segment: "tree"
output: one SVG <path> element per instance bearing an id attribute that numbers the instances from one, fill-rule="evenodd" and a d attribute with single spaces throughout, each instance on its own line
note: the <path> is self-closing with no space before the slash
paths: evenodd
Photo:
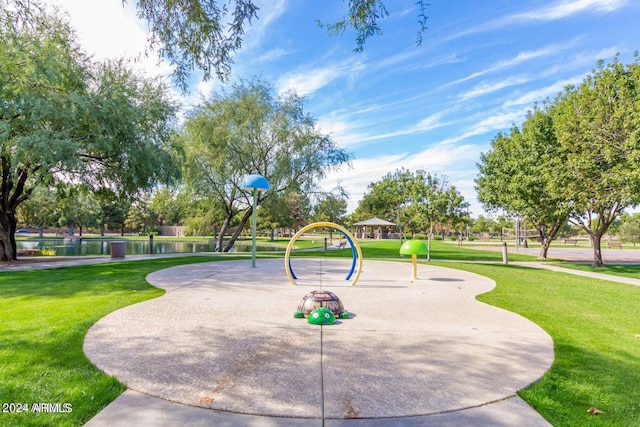
<path id="1" fill-rule="evenodd" d="M 134 201 L 130 206 L 125 218 L 125 227 L 130 229 L 137 230 L 141 233 L 145 234 L 155 231 L 157 223 L 157 216 L 150 206 L 150 194 L 143 194 Z"/>
<path id="2" fill-rule="evenodd" d="M 43 238 L 43 227 L 56 223 L 56 211 L 59 200 L 57 194 L 57 189 L 48 187 L 42 186 L 34 189 L 29 199 L 17 207 L 17 217 L 18 223 L 27 226 L 33 226 L 37 227 L 39 236 Z"/>
<path id="3" fill-rule="evenodd" d="M 355 212 L 366 213 L 383 219 L 401 224 L 404 231 L 413 234 L 427 231 L 431 233 L 436 226 L 443 230 L 467 216 L 463 197 L 459 193 L 448 181 L 445 177 L 439 177 L 421 170 L 414 172 L 403 169 L 388 174 L 379 181 L 369 184 L 370 191 L 365 195 L 359 204 Z"/>
<path id="4" fill-rule="evenodd" d="M 180 2 L 165 0 L 137 0 L 138 16 L 149 23 L 150 33 L 150 46 L 159 48 L 160 57 L 167 58 L 173 67 L 174 80 L 185 90 L 191 73 L 195 68 L 203 71 L 205 81 L 215 76 L 223 80 L 230 74 L 234 53 L 241 49 L 246 26 L 258 17 L 259 9 L 253 0 L 203 0 Z M 367 40 L 372 36 L 382 34 L 382 29 L 378 22 L 389 15 L 383 0 L 349 0 L 348 5 L 348 12 L 341 20 L 333 24 L 323 24 L 317 21 L 318 25 L 326 29 L 330 35 L 341 35 L 350 28 L 356 32 L 356 52 L 361 52 Z M 429 5 L 422 0 L 417 0 L 419 29 L 416 43 L 421 44 L 423 34 L 426 30 L 426 7 Z"/>
<path id="5" fill-rule="evenodd" d="M 102 64 L 91 62 L 77 45 L 69 25 L 56 14 L 43 12 L 36 7 L 15 12 L 7 6 L 6 0 L 0 0 L 0 135 L 0 172 L 2 176 L 0 191 L 0 261 L 16 260 L 15 232 L 17 207 L 29 199 L 35 189 L 42 185 L 51 186 L 58 182 L 82 184 L 92 192 L 105 187 L 120 195 L 133 194 L 142 189 L 149 188 L 159 181 L 170 181 L 179 175 L 174 153 L 169 145 L 176 105 L 170 100 L 167 87 L 158 81 L 141 77 L 132 72 L 123 61 L 113 61 Z"/>
<path id="6" fill-rule="evenodd" d="M 319 222 L 326 222 L 341 223 L 347 211 L 347 202 L 344 197 L 337 196 L 332 194 L 328 194 L 319 201 L 313 208 L 313 220 Z"/>
<path id="7" fill-rule="evenodd" d="M 609 227 L 622 213 L 624 209 L 640 203 L 640 58 L 636 52 L 635 61 L 628 65 L 621 64 L 617 57 L 609 65 L 600 60 L 595 68 L 578 87 L 570 86 L 557 100 L 557 106 L 554 110 L 554 124 L 564 162 L 562 168 L 556 171 L 555 193 L 571 204 L 573 211 L 570 221 L 584 230 L 592 239 L 594 251 L 594 266 L 599 267 L 603 265 L 601 247 L 601 239 Z"/>
<path id="8" fill-rule="evenodd" d="M 173 69 L 174 82 L 186 92 L 191 74 L 196 69 L 203 72 L 203 80 L 207 81 L 215 76 L 224 81 L 230 74 L 235 52 L 241 49 L 246 27 L 259 17 L 259 9 L 254 0 L 199 0 L 185 1 L 163 0 L 135 0 L 138 17 L 148 22 L 150 33 L 149 38 L 149 47 L 158 50 L 159 57 L 168 60 Z M 390 15 L 382 0 L 349 0 L 347 14 L 336 23 L 326 24 L 316 21 L 317 25 L 327 30 L 329 35 L 342 35 L 348 30 L 354 30 L 356 34 L 356 43 L 355 52 L 363 52 L 366 41 L 371 37 L 383 34 L 383 30 L 379 22 Z M 29 14 L 31 8 L 41 8 L 36 0 L 3 0 L 2 2 L 22 16 Z M 421 44 L 427 21 L 426 8 L 430 5 L 422 0 L 416 0 L 418 29 L 416 43 Z M 123 6 L 128 0 L 122 0 Z"/>
<path id="9" fill-rule="evenodd" d="M 482 236 L 484 234 L 490 235 L 494 234 L 498 235 L 501 231 L 500 228 L 495 220 L 491 218 L 488 218 L 480 214 L 472 223 L 470 229 L 471 233 Z"/>
<path id="10" fill-rule="evenodd" d="M 192 206 L 198 204 L 198 198 L 194 195 L 189 195 L 184 188 L 179 191 L 175 191 L 165 186 L 155 189 L 150 202 L 150 209 L 154 212 L 157 219 L 157 225 L 161 226 L 166 225 L 181 225 L 187 216 L 183 211 L 186 204 Z M 188 199 L 188 202 L 183 203 L 183 199 Z"/>
<path id="11" fill-rule="evenodd" d="M 258 79 L 232 85 L 229 92 L 213 96 L 191 111 L 186 120 L 182 140 L 186 156 L 184 175 L 187 188 L 221 207 L 224 212 L 224 219 L 218 238 L 217 251 L 229 251 L 252 213 L 252 194 L 239 187 L 247 174 L 259 174 L 267 178 L 272 190 L 259 194 L 258 205 L 274 195 L 294 191 L 307 192 L 314 189 L 318 181 L 328 172 L 351 160 L 350 154 L 336 146 L 332 139 L 317 130 L 314 119 L 303 111 L 303 99 L 291 92 L 275 98 L 269 85 Z M 237 229 L 225 246 L 224 239 L 233 219 L 242 212 Z"/>
<path id="12" fill-rule="evenodd" d="M 271 240 L 275 240 L 275 233 L 277 228 L 290 228 L 297 229 L 307 224 L 311 211 L 309 198 L 307 195 L 295 190 L 291 190 L 286 192 L 271 194 L 271 197 L 265 199 L 261 205 L 258 214 L 258 227 L 262 229 L 271 229 Z"/>
<path id="13" fill-rule="evenodd" d="M 620 227 L 619 232 L 620 236 L 620 240 L 633 243 L 635 247 L 635 245 L 640 242 L 640 214 L 637 213 L 633 214 L 625 214 L 620 217 Z"/>
<path id="14" fill-rule="evenodd" d="M 174 212 L 174 216 L 166 217 L 171 219 L 170 224 L 175 225 L 181 224 L 185 226 L 185 235 L 208 235 L 218 236 L 216 228 L 224 221 L 224 211 L 219 202 L 215 200 L 211 200 L 207 197 L 193 191 L 193 189 L 183 187 L 175 194 L 169 207 L 169 212 Z"/>
<path id="15" fill-rule="evenodd" d="M 500 134 L 491 142 L 491 150 L 487 153 L 482 153 L 478 164 L 479 174 L 475 181 L 479 199 L 488 210 L 502 209 L 512 215 L 523 217 L 537 229 L 541 239 L 540 258 L 546 258 L 549 247 L 560 228 L 567 220 L 571 212 L 571 205 L 564 196 L 553 191 L 555 172 L 563 168 L 563 157 L 556 136 L 549 104 L 545 104 L 543 108 L 534 107 L 533 111 L 529 112 L 521 130 L 514 126 L 509 135 Z"/>
<path id="16" fill-rule="evenodd" d="M 80 236 L 82 236 L 82 228 L 89 226 L 97 226 L 100 213 L 100 207 L 97 200 L 82 187 L 75 185 L 61 185 L 58 189 L 58 199 L 55 211 L 56 212 L 58 225 L 63 226 L 68 226 L 68 235 L 73 236 L 75 232 L 73 227 L 77 226 L 80 227 Z"/>
<path id="17" fill-rule="evenodd" d="M 285 220 L 289 226 L 289 220 L 291 221 L 291 225 L 294 229 L 298 229 L 308 224 L 308 219 L 310 215 L 311 209 L 309 197 L 307 194 L 297 191 L 292 191 L 286 194 L 286 200 L 287 210 L 289 214 L 289 218 Z"/>
<path id="18" fill-rule="evenodd" d="M 124 234 L 124 226 L 126 219 L 126 215 L 129 207 L 124 205 L 124 203 L 117 201 L 111 201 L 102 205 L 99 213 L 100 219 L 100 232 L 101 236 L 104 236 L 106 230 L 120 230 L 121 234 Z"/>
<path id="19" fill-rule="evenodd" d="M 415 179 L 414 174 L 410 171 L 403 169 L 385 175 L 380 181 L 372 182 L 368 185 L 368 191 L 363 197 L 356 208 L 354 215 L 354 220 L 364 220 L 373 217 L 377 217 L 392 222 L 398 223 L 401 221 L 400 214 L 411 202 L 411 193 L 410 195 L 411 182 Z"/>
<path id="20" fill-rule="evenodd" d="M 332 24 L 322 24 L 318 19 L 316 22 L 320 27 L 326 29 L 329 35 L 343 35 L 347 29 L 353 29 L 356 33 L 356 47 L 353 52 L 362 52 L 366 42 L 371 36 L 383 34 L 383 30 L 379 23 L 380 20 L 389 16 L 389 13 L 383 1 L 379 0 L 350 0 L 347 15 L 337 22 Z M 423 34 L 427 29 L 426 23 L 428 18 L 426 15 L 426 7 L 430 5 L 422 0 L 418 0 L 414 3 L 418 8 L 418 19 L 419 29 L 416 40 L 417 44 L 420 45 L 423 39 Z"/>
<path id="21" fill-rule="evenodd" d="M 594 267 L 602 266 L 601 238 L 626 208 L 640 203 L 640 84 L 640 61 L 636 53 L 634 62 L 626 66 L 620 63 L 617 58 L 610 64 L 599 61 L 596 69 L 577 87 L 570 86 L 550 105 L 529 114 L 521 132 L 514 128 L 509 136 L 500 134 L 492 143 L 492 151 L 481 156 L 479 177 L 476 181 L 480 200 L 490 207 L 503 209 L 512 214 L 520 214 L 537 226 L 546 239 L 563 226 L 567 219 L 590 235 L 594 250 Z M 543 223 L 547 233 L 542 233 Z"/>
<path id="22" fill-rule="evenodd" d="M 324 194 L 319 202 L 313 207 L 313 220 L 317 222 L 324 222 L 341 223 L 346 215 L 347 209 L 347 203 L 344 192 L 340 189 L 339 195 L 331 194 Z M 332 243 L 333 240 L 333 228 L 329 228 L 329 238 Z"/>
<path id="23" fill-rule="evenodd" d="M 410 207 L 414 219 L 419 218 L 422 223 L 428 226 L 429 235 L 428 242 L 428 253 L 427 258 L 430 262 L 431 256 L 431 241 L 435 227 L 440 228 L 443 238 L 448 227 L 455 229 L 455 223 L 465 222 L 468 215 L 464 199 L 453 185 L 451 185 L 445 177 L 432 176 L 419 171 L 417 175 L 417 180 L 412 189 L 412 196 L 415 201 Z"/>

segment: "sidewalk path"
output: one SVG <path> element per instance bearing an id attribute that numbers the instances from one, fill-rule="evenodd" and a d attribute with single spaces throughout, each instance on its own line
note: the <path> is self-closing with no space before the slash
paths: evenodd
<path id="1" fill-rule="evenodd" d="M 543 269 L 564 273 L 610 281 L 640 286 L 640 279 L 633 278 L 609 274 L 585 271 L 553 265 L 541 262 L 512 262 L 510 264 Z"/>
<path id="2" fill-rule="evenodd" d="M 496 284 L 488 278 L 461 271 L 429 265 L 418 265 L 418 280 L 410 284 L 411 264 L 365 260 L 362 276 L 356 287 L 344 280 L 351 260 L 293 260 L 299 285 L 288 284 L 282 259 L 259 261 L 253 270 L 249 260 L 206 263 L 171 268 L 148 275 L 149 282 L 168 291 L 164 296 L 115 311 L 95 324 L 87 334 L 83 350 L 94 364 L 130 388 L 86 425 L 91 427 L 110 426 L 216 425 L 243 426 L 515 426 L 549 426 L 545 420 L 517 396 L 515 392 L 541 377 L 554 361 L 552 339 L 540 327 L 518 315 L 477 301 L 474 296 L 491 290 Z M 304 294 L 319 288 L 330 290 L 337 294 L 352 317 L 327 326 L 315 326 L 292 316 Z"/>
<path id="3" fill-rule="evenodd" d="M 112 258 L 108 256 L 75 256 L 65 257 L 61 256 L 51 257 L 46 256 L 22 258 L 17 262 L 12 263 L 0 262 L 0 272 L 5 271 L 14 271 L 37 270 L 53 268 L 60 268 L 74 266 L 98 264 L 117 262 L 135 261 L 148 259 L 187 256 L 211 256 L 211 253 L 169 253 L 167 254 L 137 255 L 128 255 L 123 258 Z"/>
<path id="4" fill-rule="evenodd" d="M 593 262 L 593 248 L 585 247 L 565 247 L 552 244 L 547 253 L 549 259 L 556 259 L 575 262 L 585 262 L 589 263 Z M 605 264 L 628 263 L 640 263 L 640 249 L 609 249 L 605 246 L 602 250 L 602 256 Z M 517 252 L 513 246 L 508 246 L 508 254 L 515 254 L 530 255 L 535 257 L 539 256 L 540 248 L 529 248 L 519 247 Z M 475 246 L 465 246 L 470 249 L 485 250 L 501 252 L 503 247 L 497 245 Z"/>

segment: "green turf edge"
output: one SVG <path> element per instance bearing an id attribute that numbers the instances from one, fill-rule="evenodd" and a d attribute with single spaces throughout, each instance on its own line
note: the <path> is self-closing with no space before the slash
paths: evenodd
<path id="1" fill-rule="evenodd" d="M 0 277 L 0 371 L 0 400 L 6 412 L 0 412 L 0 426 L 82 426 L 124 391 L 126 387 L 93 366 L 82 351 L 84 338 L 89 328 L 108 313 L 123 307 L 163 295 L 165 291 L 148 285 L 144 278 L 151 272 L 177 265 L 237 259 L 247 257 L 213 256 L 189 256 L 113 263 L 40 270 L 1 272 Z M 36 403 L 71 404 L 72 412 L 48 413 L 32 412 Z M 16 412 L 19 408 L 13 404 L 27 405 L 28 412 Z"/>
<path id="2" fill-rule="evenodd" d="M 555 360 L 548 372 L 540 379 L 517 393 L 554 426 L 640 426 L 640 317 L 640 287 L 527 267 L 498 264 L 440 263 L 440 266 L 468 271 L 493 279 L 496 283 L 496 289 L 477 297 L 480 301 L 518 313 L 536 323 L 552 336 L 554 344 Z M 586 412 L 593 406 L 604 412 L 596 416 Z"/>

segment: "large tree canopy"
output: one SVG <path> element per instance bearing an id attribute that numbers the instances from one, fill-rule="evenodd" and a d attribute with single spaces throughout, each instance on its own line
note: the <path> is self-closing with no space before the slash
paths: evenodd
<path id="1" fill-rule="evenodd" d="M 233 85 L 227 93 L 215 95 L 189 113 L 182 138 L 186 154 L 184 175 L 186 184 L 196 194 L 219 207 L 226 213 L 217 247 L 221 251 L 228 251 L 252 213 L 250 193 L 241 189 L 240 184 L 247 174 L 258 174 L 266 177 L 272 189 L 260 195 L 258 204 L 276 193 L 307 192 L 315 189 L 317 182 L 331 170 L 350 160 L 350 154 L 337 147 L 333 140 L 316 129 L 315 120 L 303 110 L 303 100 L 291 92 L 276 98 L 267 84 L 258 79 Z M 239 212 L 244 212 L 235 233 L 224 246 L 223 240 L 232 221 Z"/>
<path id="2" fill-rule="evenodd" d="M 490 151 L 481 155 L 478 165 L 479 173 L 476 183 L 478 198 L 489 210 L 502 209 L 511 214 L 520 216 L 535 226 L 541 238 L 540 258 L 546 258 L 549 246 L 562 225 L 566 222 L 571 212 L 571 206 L 564 197 L 553 191 L 553 175 L 555 171 L 564 167 L 564 163 L 555 134 L 552 117 L 548 110 L 550 105 L 546 105 L 542 108 L 535 107 L 527 116 L 521 130 L 514 126 L 509 135 L 499 134 L 492 142 Z"/>
<path id="3" fill-rule="evenodd" d="M 354 214 L 354 218 L 361 219 L 371 216 L 375 216 L 399 224 L 404 231 L 412 233 L 432 232 L 435 226 L 444 231 L 454 227 L 466 217 L 465 205 L 464 199 L 455 187 L 449 183 L 446 177 L 442 177 L 420 170 L 414 172 L 403 169 L 386 175 L 379 181 L 369 184 L 369 192 L 365 194 Z"/>
<path id="4" fill-rule="evenodd" d="M 15 236 L 17 207 L 29 198 L 36 187 L 60 182 L 79 183 L 90 189 L 106 188 L 118 194 L 131 194 L 154 185 L 158 181 L 169 181 L 179 173 L 168 144 L 173 131 L 172 120 L 177 106 L 169 99 L 166 85 L 135 75 L 122 60 L 100 64 L 92 63 L 77 45 L 69 25 L 58 16 L 37 9 L 15 12 L 9 9 L 5 0 L 0 0 L 0 135 L 0 259 L 6 261 L 16 259 Z"/>
<path id="5" fill-rule="evenodd" d="M 557 136 L 565 163 L 559 171 L 555 189 L 558 196 L 564 196 L 567 203 L 571 203 L 574 212 L 570 220 L 591 236 L 594 248 L 594 266 L 602 266 L 601 239 L 609 227 L 622 213 L 625 208 L 640 204 L 640 58 L 636 52 L 634 63 L 622 65 L 617 58 L 610 65 L 600 61 L 595 69 L 579 86 L 567 88 L 566 93 L 558 98 L 554 118 Z"/>
<path id="6" fill-rule="evenodd" d="M 173 69 L 174 80 L 183 91 L 187 91 L 190 75 L 195 70 L 203 71 L 203 78 L 206 82 L 215 76 L 224 81 L 230 74 L 235 52 L 241 49 L 246 27 L 251 25 L 254 20 L 259 19 L 259 8 L 256 0 L 121 0 L 122 3 L 135 2 L 139 17 L 149 24 L 149 46 L 153 49 L 157 49 L 161 57 L 169 61 Z M 372 37 L 384 33 L 380 21 L 386 18 L 389 14 L 384 2 L 380 0 L 348 0 L 346 13 L 336 23 L 321 23 L 318 19 L 316 23 L 327 31 L 329 35 L 342 35 L 348 30 L 354 30 L 356 45 L 354 51 L 361 52 L 367 40 Z M 8 5 L 20 15 L 28 15 L 31 8 L 39 8 L 38 0 L 2 0 L 1 4 L 4 9 Z M 417 44 L 421 44 L 427 21 L 426 8 L 430 5 L 423 0 L 416 0 L 415 5 L 417 9 Z"/>
<path id="7" fill-rule="evenodd" d="M 492 144 L 492 150 L 481 157 L 479 177 L 476 182 L 480 200 L 491 208 L 500 208 L 514 214 L 519 213 L 539 225 L 545 224 L 550 235 L 566 217 L 591 237 L 594 250 L 594 266 L 602 266 L 601 238 L 626 208 L 640 204 L 640 60 L 636 54 L 635 61 L 628 65 L 621 64 L 616 57 L 613 63 L 606 65 L 602 60 L 581 85 L 569 87 L 550 104 L 548 109 L 535 111 L 526 118 L 522 133 L 516 129 L 509 136 L 499 135 Z"/>
<path id="8" fill-rule="evenodd" d="M 184 1 L 162 0 L 136 0 L 138 16 L 149 23 L 151 45 L 159 48 L 161 55 L 169 60 L 173 67 L 175 80 L 185 91 L 190 73 L 195 69 L 203 70 L 205 82 L 214 76 L 224 79 L 229 75 L 233 61 L 233 54 L 241 48 L 246 26 L 259 17 L 259 10 L 255 0 L 202 0 Z M 348 30 L 355 31 L 356 46 L 355 51 L 362 51 L 367 40 L 371 37 L 382 33 L 382 26 L 378 23 L 389 15 L 383 0 L 349 0 L 347 13 L 336 23 L 323 24 L 318 21 L 318 25 L 326 29 L 330 35 L 342 35 Z M 422 43 L 422 35 L 427 28 L 426 3 L 422 0 L 417 0 L 418 44 Z M 121 0 L 125 3 L 129 0 Z"/>

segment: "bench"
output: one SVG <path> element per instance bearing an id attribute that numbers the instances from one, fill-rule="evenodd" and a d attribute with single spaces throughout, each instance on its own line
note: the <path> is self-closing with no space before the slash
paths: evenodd
<path id="1" fill-rule="evenodd" d="M 621 250 L 622 248 L 622 243 L 620 242 L 612 242 L 611 241 L 607 242 L 607 244 L 610 249 L 616 247 Z"/>
<path id="2" fill-rule="evenodd" d="M 37 256 L 41 254 L 41 251 L 38 249 L 17 249 L 16 254 L 22 256 Z"/>
<path id="3" fill-rule="evenodd" d="M 347 243 L 347 241 L 345 240 L 341 240 L 339 243 L 334 246 L 338 249 L 342 249 L 346 247 Z"/>
<path id="4" fill-rule="evenodd" d="M 577 244 L 577 239 L 564 239 L 564 243 L 565 245 L 569 244 L 573 244 L 575 247 Z"/>

